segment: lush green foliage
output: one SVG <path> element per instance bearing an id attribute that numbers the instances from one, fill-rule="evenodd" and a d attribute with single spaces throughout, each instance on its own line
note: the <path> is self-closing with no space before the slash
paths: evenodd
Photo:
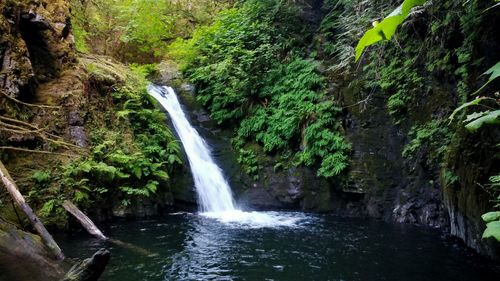
<path id="1" fill-rule="evenodd" d="M 71 0 L 73 15 L 73 26 L 77 47 L 81 51 L 110 55 L 125 61 L 146 62 L 157 61 L 162 57 L 169 42 L 179 37 L 184 38 L 190 36 L 196 25 L 209 23 L 213 15 L 233 1 L 215 1 L 209 0 L 183 1 L 167 0 L 163 1 L 139 0 L 95 0 L 89 1 Z"/>
<path id="2" fill-rule="evenodd" d="M 443 122 L 446 113 L 439 113 L 434 117 L 421 112 L 420 103 L 442 99 L 437 95 L 444 95 L 447 90 L 428 83 L 433 80 L 454 80 L 458 81 L 456 92 L 458 101 L 464 100 L 470 92 L 469 80 L 473 54 L 474 43 L 478 35 L 474 28 L 478 26 L 481 18 L 480 12 L 475 1 L 464 5 L 446 1 L 441 3 L 426 6 L 426 13 L 433 16 L 433 21 L 422 21 L 419 17 L 419 13 L 415 12 L 413 17 L 403 26 L 398 34 L 398 42 L 382 46 L 377 50 L 367 53 L 368 63 L 364 68 L 366 81 L 364 87 L 373 91 L 379 89 L 388 94 L 387 105 L 388 111 L 395 123 L 403 125 L 408 122 L 415 124 L 422 124 L 413 127 L 409 134 L 410 142 L 406 147 L 403 153 L 405 157 L 415 157 L 420 149 L 424 149 L 426 155 L 430 157 L 429 161 L 440 161 L 452 135 L 450 130 Z M 456 48 L 450 48 L 447 42 L 453 40 L 454 35 L 449 26 L 456 26 L 464 36 L 463 44 Z M 416 33 L 424 24 L 428 25 L 426 33 Z M 433 134 L 437 134 L 433 141 Z"/>
<path id="3" fill-rule="evenodd" d="M 464 103 L 471 92 L 471 68 L 481 60 L 473 61 L 475 43 L 478 37 L 478 27 L 484 15 L 484 10 L 479 9 L 477 1 L 468 1 L 462 5 L 447 0 L 440 3 L 432 3 L 428 12 L 433 17 L 429 32 L 420 45 L 428 49 L 424 51 L 408 43 L 416 40 L 402 34 L 397 46 L 388 46 L 370 54 L 370 63 L 364 69 L 376 79 L 366 84 L 373 89 L 379 88 L 390 93 L 387 106 L 397 124 L 408 118 L 423 118 L 409 112 L 414 103 L 422 100 L 415 93 L 426 94 L 430 92 L 425 83 L 430 77 L 458 81 L 456 89 L 458 101 Z M 409 134 L 411 140 L 402 153 L 407 157 L 416 158 L 420 155 L 427 159 L 427 164 L 442 163 L 452 141 L 461 138 L 456 134 L 452 134 L 450 128 L 444 125 L 443 114 L 439 114 L 423 125 L 413 127 Z M 468 130 L 474 132 L 486 124 L 498 124 L 500 119 L 497 96 L 482 96 L 463 104 L 451 114 L 450 120 L 467 109 L 483 107 L 489 110 L 460 115 Z M 358 43 L 356 50 L 356 61 L 366 47 L 381 40 L 390 39 L 399 24 L 407 17 L 409 8 L 405 12 L 402 5 L 397 19 L 390 18 L 394 12 L 382 22 L 366 33 Z M 500 241 L 500 224 L 498 212 L 491 212 L 483 215 L 483 220 L 488 224 L 482 238 L 492 237 Z M 490 183 L 485 186 L 498 206 L 500 190 L 500 176 L 490 176 Z M 486 83 L 472 94 L 476 95 L 489 85 L 496 77 L 500 76 L 500 62 L 482 74 L 490 76 Z M 451 48 L 446 40 L 453 42 L 453 34 L 449 26 L 457 26 L 464 38 L 459 47 Z M 452 170 L 445 169 L 443 175 L 444 184 L 450 186 L 461 180 Z M 381 52 L 390 63 L 382 63 L 383 68 L 377 69 L 381 64 L 379 59 Z M 451 10 L 463 10 L 458 17 Z M 426 66 L 421 65 L 425 60 Z M 432 49 L 436 45 L 440 47 Z"/>
<path id="4" fill-rule="evenodd" d="M 404 60 L 396 59 L 391 59 L 388 65 L 380 69 L 380 79 L 376 82 L 383 91 L 391 94 L 388 99 L 387 103 L 387 107 L 390 115 L 393 117 L 396 124 L 400 122 L 405 114 L 409 112 L 410 105 L 417 91 L 421 91 L 424 87 L 423 78 L 416 69 L 416 65 L 418 57 L 413 58 L 408 58 Z"/>
<path id="5" fill-rule="evenodd" d="M 486 83 L 480 88 L 475 92 L 472 94 L 473 96 L 479 93 L 480 92 L 493 81 L 497 78 L 500 77 L 500 61 L 483 73 L 483 75 L 490 75 Z"/>
<path id="6" fill-rule="evenodd" d="M 337 74 L 348 75 L 354 71 L 355 51 L 354 45 L 359 41 L 359 34 L 363 33 L 368 25 L 376 19 L 382 17 L 384 12 L 394 9 L 394 0 L 390 1 L 362 1 L 340 0 L 324 0 L 323 9 L 325 15 L 321 23 L 320 27 L 318 51 L 326 57 L 331 58 L 331 62 L 329 65 L 329 70 Z"/>
<path id="7" fill-rule="evenodd" d="M 465 109 L 472 106 L 483 106 L 488 110 L 476 112 L 471 112 L 473 113 L 467 115 L 466 119 L 462 122 L 466 123 L 464 127 L 470 131 L 475 132 L 484 125 L 488 124 L 492 125 L 496 124 L 496 125 L 500 124 L 500 109 L 498 109 L 500 106 L 500 102 L 494 97 L 480 96 L 469 102 L 466 102 L 456 109 L 454 111 L 449 118 L 451 123 L 456 114 Z M 500 61 L 482 75 L 486 75 L 490 74 L 490 76 L 486 83 L 481 86 L 478 90 L 474 92 L 474 95 L 478 94 L 489 84 L 498 77 L 500 76 Z M 486 102 L 490 103 L 490 105 L 485 105 Z"/>
<path id="8" fill-rule="evenodd" d="M 169 173 L 175 165 L 181 163 L 179 156 L 180 148 L 172 133 L 165 125 L 165 115 L 159 110 L 154 108 L 154 102 L 146 92 L 143 86 L 136 88 L 122 87 L 112 95 L 119 108 L 116 117 L 120 120 L 129 122 L 133 132 L 127 134 L 107 128 L 94 131 L 92 138 L 92 147 L 90 155 L 65 167 L 64 174 L 65 184 L 75 190 L 74 201 L 78 203 L 88 200 L 89 198 L 100 199 L 102 194 L 110 192 L 119 195 L 123 204 L 128 204 L 132 196 L 147 196 L 156 192 L 162 182 L 166 182 L 169 178 Z"/>
<path id="9" fill-rule="evenodd" d="M 109 79 L 110 75 L 121 78 L 129 83 L 114 84 L 112 93 L 107 98 L 108 107 L 96 115 L 91 133 L 88 153 L 78 159 L 62 163 L 51 171 L 35 171 L 32 178 L 35 185 L 28 197 L 31 200 L 45 203 L 38 209 L 40 214 L 48 224 L 64 223 L 66 214 L 61 206 L 64 199 L 70 199 L 82 208 L 87 209 L 96 204 L 103 204 L 114 207 L 116 201 L 128 206 L 134 198 L 152 196 L 160 189 L 168 188 L 168 182 L 172 173 L 181 162 L 179 144 L 166 124 L 165 114 L 156 108 L 156 101 L 147 94 L 145 75 L 155 71 L 153 66 L 133 67 L 135 74 L 126 69 L 119 69 L 111 65 L 96 63 L 87 65 L 90 75 L 95 77 L 89 79 Z M 99 107 L 102 99 L 93 106 Z M 95 111 L 102 110 L 94 107 Z"/>
<path id="10" fill-rule="evenodd" d="M 280 1 L 247 1 L 237 7 L 223 12 L 212 25 L 196 31 L 192 39 L 188 41 L 178 41 L 173 45 L 171 54 L 182 61 L 186 73 L 197 86 L 197 97 L 209 110 L 213 119 L 219 123 L 235 126 L 237 132 L 236 147 L 242 147 L 245 143 L 254 142 L 260 143 L 267 154 L 296 152 L 297 164 L 319 167 L 318 175 L 328 177 L 339 175 L 347 166 L 348 154 L 350 147 L 341 134 L 342 128 L 338 118 L 340 109 L 334 105 L 334 101 L 326 96 L 324 78 L 317 72 L 317 64 L 314 60 L 298 56 L 306 42 L 301 34 L 300 26 L 296 11 Z M 254 162 L 245 150 L 241 150 L 243 154 L 240 158 L 245 162 Z M 253 169 L 256 165 L 252 164 L 247 172 L 253 173 Z"/>
<path id="11" fill-rule="evenodd" d="M 500 241 L 500 212 L 496 211 L 497 212 L 490 212 L 482 215 L 481 217 L 486 224 L 486 228 L 483 233 L 483 238 L 490 238 L 490 237 L 494 238 L 498 241 Z M 500 175 L 497 175 L 499 176 L 495 176 L 493 180 L 492 178 L 492 183 L 496 185 L 497 185 L 497 189 L 500 185 Z M 500 198 L 496 200 L 500 200 Z"/>
<path id="12" fill-rule="evenodd" d="M 49 172 L 45 171 L 35 171 L 37 172 L 33 173 L 32 178 L 35 183 L 36 184 L 42 186 L 50 182 L 50 178 L 51 176 Z"/>
<path id="13" fill-rule="evenodd" d="M 472 132 L 479 130 L 484 125 L 488 124 L 492 125 L 496 125 L 500 124 L 500 102 L 495 98 L 482 96 L 463 104 L 454 111 L 449 118 L 451 122 L 458 113 L 470 107 L 477 106 L 485 106 L 488 110 L 476 112 L 467 115 L 466 119 L 463 121 L 465 123 L 465 128 Z M 487 223 L 486 228 L 482 236 L 484 238 L 488 238 L 492 237 L 499 241 L 500 241 L 500 212 L 490 212 L 482 215 L 482 219 Z M 487 189 L 493 197 L 497 208 L 500 207 L 500 175 L 490 176 L 490 184 L 487 185 Z M 482 74 L 485 75 L 491 74 L 486 83 L 474 92 L 474 95 L 480 93 L 487 85 L 500 76 L 500 62 L 499 62 Z M 492 105 L 488 106 L 483 103 L 488 102 Z"/>
<path id="14" fill-rule="evenodd" d="M 430 15 L 441 15 L 433 17 L 430 29 L 420 44 L 430 49 L 425 51 L 419 50 L 406 42 L 414 39 L 402 34 L 397 47 L 389 46 L 383 50 L 384 54 L 391 62 L 378 72 L 373 71 L 374 61 L 380 54 L 370 53 L 371 62 L 365 69 L 372 70 L 378 80 L 367 84 L 373 87 L 378 87 L 385 91 L 391 92 L 388 102 L 389 113 L 399 121 L 403 118 L 423 118 L 411 113 L 408 109 L 411 104 L 420 101 L 419 97 L 412 94 L 412 89 L 418 89 L 417 93 L 422 93 L 424 82 L 424 77 L 436 77 L 449 80 L 454 79 L 458 81 L 456 89 L 458 101 L 464 103 L 471 92 L 471 70 L 474 64 L 479 64 L 481 60 L 473 61 L 475 42 L 479 35 L 478 28 L 486 10 L 479 9 L 477 1 L 468 1 L 462 4 L 455 3 L 451 1 L 443 1 L 439 3 L 433 3 L 428 7 Z M 414 126 L 409 134 L 412 139 L 403 152 L 403 156 L 415 158 L 419 152 L 427 155 L 427 164 L 441 163 L 450 144 L 450 140 L 459 138 L 457 133 L 453 134 L 444 124 L 442 113 L 422 126 Z M 500 124 L 500 111 L 498 107 L 497 97 L 479 97 L 472 101 L 465 103 L 454 111 L 450 117 L 451 121 L 458 114 L 470 108 L 485 107 L 489 110 L 460 115 L 460 119 L 464 119 L 465 128 L 472 132 L 476 131 L 486 124 Z M 406 1 L 381 23 L 376 25 L 361 38 L 356 49 L 356 61 L 367 46 L 379 41 L 389 39 L 407 16 L 411 8 L 405 9 L 405 4 L 420 4 L 425 1 Z M 482 216 L 488 225 L 482 237 L 493 237 L 500 241 L 500 226 L 497 213 L 493 212 Z M 489 80 L 472 95 L 476 95 L 500 75 L 500 63 L 498 63 L 482 75 L 490 75 Z M 447 42 L 453 42 L 453 35 L 449 25 L 458 27 L 463 38 L 459 47 L 451 48 Z M 444 184 L 449 185 L 461 180 L 450 170 L 446 170 L 444 174 Z M 488 185 L 491 194 L 498 194 L 497 185 L 497 176 L 492 176 Z M 463 10 L 457 17 L 451 10 Z M 433 50 L 430 46 L 436 46 L 437 42 L 440 47 Z M 430 89 L 425 89 L 423 93 L 427 94 Z M 422 61 L 427 62 L 423 68 Z M 392 18 L 395 14 L 399 18 Z M 398 71 L 403 72 L 402 76 Z"/>

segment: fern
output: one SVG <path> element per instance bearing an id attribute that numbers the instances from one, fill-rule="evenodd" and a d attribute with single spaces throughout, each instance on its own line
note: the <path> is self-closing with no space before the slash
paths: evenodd
<path id="1" fill-rule="evenodd" d="M 114 121 L 118 123 L 123 123 L 123 119 L 127 120 L 127 124 L 131 127 L 131 131 L 125 131 L 119 125 L 115 128 L 104 128 L 95 130 L 91 137 L 91 152 L 88 156 L 63 167 L 63 177 L 62 181 L 65 189 L 69 189 L 74 201 L 83 207 L 90 206 L 92 202 L 99 202 L 114 195 L 122 198 L 123 202 L 129 204 L 132 198 L 138 196 L 147 197 L 157 192 L 161 184 L 169 180 L 170 176 L 176 165 L 183 164 L 180 155 L 180 147 L 173 134 L 165 124 L 165 114 L 156 108 L 143 86 L 126 85 L 116 89 L 117 94 L 113 95 L 118 112 Z"/>
<path id="2" fill-rule="evenodd" d="M 32 174 L 32 178 L 36 184 L 44 186 L 42 185 L 44 185 L 48 184 L 51 180 L 51 176 L 50 172 L 44 171 L 37 171 Z"/>
<path id="3" fill-rule="evenodd" d="M 240 151 L 239 160 L 248 175 L 256 175 L 258 165 L 252 152 L 243 148 L 246 143 L 257 143 L 262 146 L 264 153 L 273 154 L 295 154 L 301 164 L 321 169 L 320 175 L 328 177 L 340 174 L 347 166 L 349 146 L 340 134 L 341 127 L 337 114 L 338 110 L 325 94 L 325 79 L 318 71 L 318 62 L 300 56 L 308 46 L 301 40 L 304 30 L 300 30 L 300 18 L 292 6 L 278 0 L 264 1 L 249 0 L 222 13 L 211 26 L 200 28 L 193 36 L 192 40 L 174 43 L 177 51 L 183 43 L 189 50 L 181 63 L 185 73 L 197 87 L 196 98 L 208 109 L 213 120 L 222 125 L 235 126 L 236 134 L 233 143 Z"/>

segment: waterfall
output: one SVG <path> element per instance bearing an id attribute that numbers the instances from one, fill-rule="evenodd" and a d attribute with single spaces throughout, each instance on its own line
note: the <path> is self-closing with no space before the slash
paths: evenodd
<path id="1" fill-rule="evenodd" d="M 184 113 L 174 91 L 171 87 L 150 85 L 148 89 L 149 94 L 155 98 L 169 114 L 175 129 L 182 143 L 188 158 L 198 197 L 198 201 L 201 211 L 201 215 L 208 218 L 215 219 L 223 223 L 236 225 L 239 227 L 258 228 L 265 227 L 293 227 L 297 226 L 299 222 L 304 220 L 304 216 L 299 214 L 297 215 L 283 214 L 278 212 L 254 212 L 256 211 L 244 212 L 236 207 L 232 195 L 230 187 L 223 175 L 222 171 L 214 162 L 207 144 L 195 129 L 191 126 Z"/>
<path id="2" fill-rule="evenodd" d="M 230 187 L 223 175 L 222 171 L 213 160 L 208 145 L 199 134 L 191 125 L 182 109 L 174 90 L 171 87 L 150 85 L 148 91 L 165 109 L 169 114 L 175 129 L 183 145 L 185 151 L 187 155 L 198 196 L 198 201 L 202 212 L 225 212 L 237 210 L 234 203 Z"/>

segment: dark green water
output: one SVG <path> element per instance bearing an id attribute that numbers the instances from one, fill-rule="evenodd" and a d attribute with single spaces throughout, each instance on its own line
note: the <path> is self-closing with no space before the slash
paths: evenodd
<path id="1" fill-rule="evenodd" d="M 108 242 L 102 243 L 83 234 L 56 237 L 69 257 L 87 256 L 101 247 L 108 247 L 112 254 L 111 261 L 103 277 L 102 281 L 175 280 L 372 280 L 427 280 L 500 280 L 500 269 L 470 252 L 462 246 L 442 237 L 438 231 L 406 225 L 395 225 L 377 221 L 341 218 L 328 215 L 313 215 L 297 213 L 290 213 L 282 215 L 301 218 L 296 227 L 256 228 L 232 224 L 226 224 L 195 214 L 179 214 L 153 220 L 118 223 L 102 227 L 108 236 L 139 246 L 155 254 L 149 256 Z"/>

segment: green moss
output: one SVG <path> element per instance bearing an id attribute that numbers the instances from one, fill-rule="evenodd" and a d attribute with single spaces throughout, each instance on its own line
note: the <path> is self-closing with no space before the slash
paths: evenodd
<path id="1" fill-rule="evenodd" d="M 404 148 L 402 153 L 404 157 L 411 158 L 415 158 L 418 152 L 425 150 L 427 160 L 428 164 L 439 163 L 443 160 L 448 148 L 452 134 L 450 130 L 446 125 L 446 121 L 437 120 L 433 120 L 423 125 L 415 125 L 410 131 L 409 136 L 411 140 Z"/>

